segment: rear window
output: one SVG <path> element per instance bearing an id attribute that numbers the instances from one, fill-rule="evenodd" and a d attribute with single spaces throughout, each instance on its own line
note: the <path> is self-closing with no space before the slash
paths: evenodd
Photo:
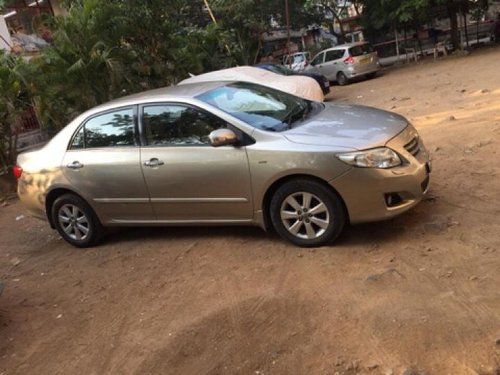
<path id="1" fill-rule="evenodd" d="M 305 56 L 303 55 L 295 55 L 294 54 L 293 59 L 294 64 L 300 63 L 304 61 L 305 60 Z"/>
<path id="2" fill-rule="evenodd" d="M 362 44 L 364 45 L 360 45 L 353 47 L 352 46 L 349 50 L 350 55 L 353 57 L 355 57 L 371 53 L 374 51 L 372 45 L 370 44 Z"/>

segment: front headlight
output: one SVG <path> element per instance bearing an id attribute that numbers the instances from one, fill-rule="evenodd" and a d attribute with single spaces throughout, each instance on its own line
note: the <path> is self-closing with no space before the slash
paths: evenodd
<path id="1" fill-rule="evenodd" d="M 357 167 L 368 168 L 378 168 L 385 169 L 395 167 L 401 165 L 402 161 L 397 153 L 391 149 L 386 147 L 377 148 L 368 150 L 337 154 L 337 157 L 344 162 Z"/>

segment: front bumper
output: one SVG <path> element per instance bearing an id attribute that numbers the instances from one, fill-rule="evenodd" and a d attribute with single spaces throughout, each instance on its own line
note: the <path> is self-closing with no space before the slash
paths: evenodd
<path id="1" fill-rule="evenodd" d="M 431 164 L 429 156 L 422 142 L 418 137 L 412 127 L 408 127 L 399 135 L 392 140 L 388 142 L 386 146 L 391 148 L 400 154 L 405 161 L 402 166 L 389 169 L 361 168 L 353 168 L 340 177 L 330 182 L 344 200 L 352 224 L 365 222 L 385 220 L 396 216 L 410 209 L 419 203 L 428 191 L 430 180 Z M 417 153 L 413 148 L 411 153 L 404 147 L 411 143 L 412 137 L 417 140 L 419 147 Z"/>

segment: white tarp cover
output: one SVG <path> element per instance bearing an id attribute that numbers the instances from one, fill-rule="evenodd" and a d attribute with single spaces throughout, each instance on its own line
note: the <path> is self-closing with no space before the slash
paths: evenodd
<path id="1" fill-rule="evenodd" d="M 286 76 L 277 74 L 263 69 L 247 66 L 242 66 L 215 71 L 188 78 L 180 82 L 179 85 L 204 82 L 217 81 L 239 81 L 255 83 L 298 96 L 307 99 L 315 101 L 324 101 L 324 95 L 318 83 L 312 78 L 304 76 Z"/>

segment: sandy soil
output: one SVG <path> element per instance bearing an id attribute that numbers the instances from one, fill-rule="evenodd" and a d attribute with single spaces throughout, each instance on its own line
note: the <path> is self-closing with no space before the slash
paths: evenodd
<path id="1" fill-rule="evenodd" d="M 500 141 L 500 48 L 488 48 L 465 57 L 449 57 L 389 70 L 376 79 L 333 89 L 331 99 L 375 106 L 402 113 L 415 124 L 435 157 L 431 195 L 414 210 L 394 220 L 349 228 L 335 246 L 303 251 L 255 228 L 139 229 L 115 231 L 101 247 L 83 251 L 71 248 L 42 222 L 32 219 L 15 199 L 0 208 L 0 277 L 6 285 L 0 300 L 0 374 L 436 374 L 500 374 L 500 166 L 498 162 Z"/>

